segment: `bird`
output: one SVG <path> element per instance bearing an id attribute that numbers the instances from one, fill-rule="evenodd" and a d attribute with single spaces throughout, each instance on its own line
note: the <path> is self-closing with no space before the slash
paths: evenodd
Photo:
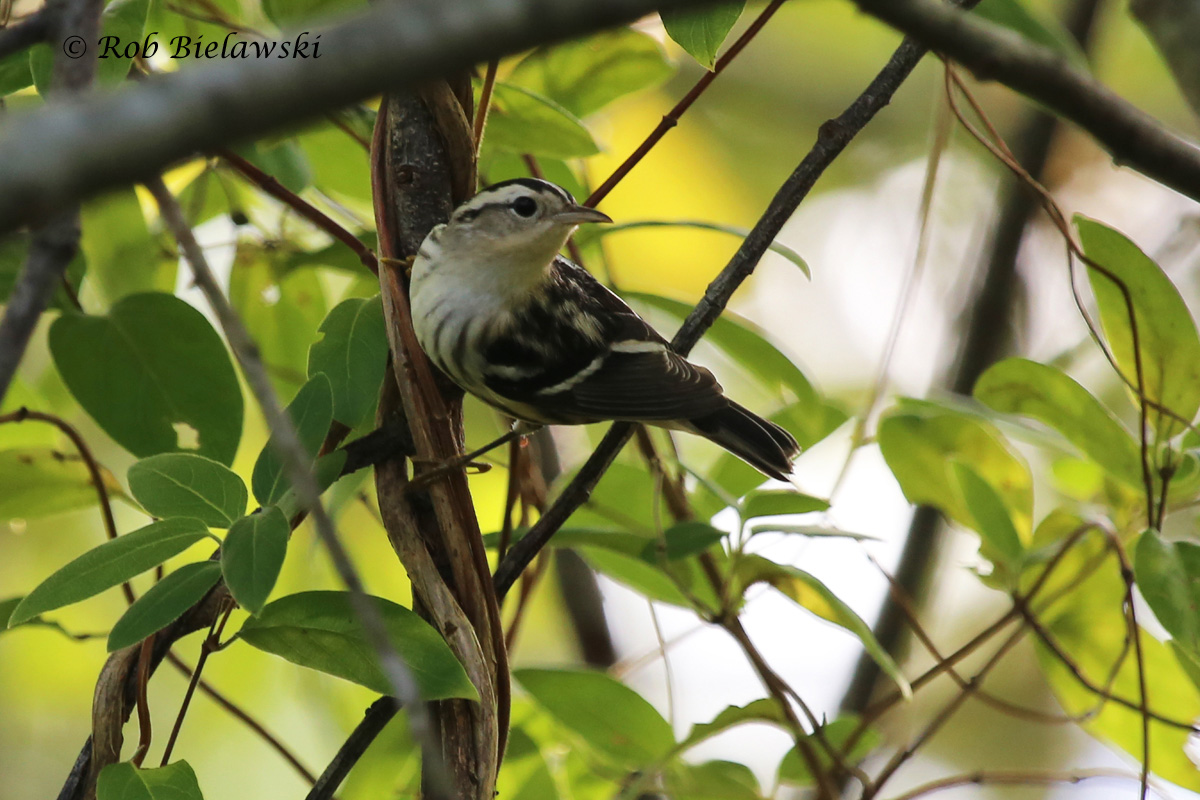
<path id="1" fill-rule="evenodd" d="M 771 478 L 787 481 L 800 448 L 790 433 L 726 397 L 714 374 L 673 352 L 665 338 L 597 278 L 559 253 L 580 224 L 613 222 L 604 212 L 578 204 L 568 191 L 551 182 L 533 178 L 517 178 L 490 185 L 455 209 L 446 223 L 435 226 L 423 241 L 411 266 L 410 299 L 415 336 L 432 363 L 460 387 L 533 430 L 542 425 L 570 425 L 619 420 L 690 432 L 708 439 Z"/>

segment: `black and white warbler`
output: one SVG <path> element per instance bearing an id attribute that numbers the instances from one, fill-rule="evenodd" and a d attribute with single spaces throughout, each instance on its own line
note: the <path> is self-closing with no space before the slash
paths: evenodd
<path id="1" fill-rule="evenodd" d="M 537 179 L 515 179 L 491 186 L 456 209 L 448 222 L 431 230 L 413 263 L 410 289 L 413 321 L 417 338 L 432 362 L 462 388 L 518 420 L 538 424 L 579 424 L 610 420 L 636 421 L 703 435 L 772 478 L 786 480 L 799 448 L 792 435 L 727 398 L 713 375 L 669 350 L 666 340 L 625 303 L 582 268 L 558 254 L 579 223 L 612 221 L 600 211 L 578 205 L 567 190 Z"/>

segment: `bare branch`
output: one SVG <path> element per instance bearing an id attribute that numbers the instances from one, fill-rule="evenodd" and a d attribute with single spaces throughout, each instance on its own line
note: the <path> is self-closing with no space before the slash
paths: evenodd
<path id="1" fill-rule="evenodd" d="M 50 31 L 49 16 L 45 7 L 15 25 L 4 29 L 0 29 L 0 60 L 33 46 L 47 39 Z"/>

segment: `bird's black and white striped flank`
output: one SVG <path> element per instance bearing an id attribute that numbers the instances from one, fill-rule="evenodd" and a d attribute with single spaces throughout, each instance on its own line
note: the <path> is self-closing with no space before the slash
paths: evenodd
<path id="1" fill-rule="evenodd" d="M 577 424 L 611 420 L 637 421 L 693 432 L 711 439 L 771 477 L 786 479 L 799 448 L 788 432 L 728 399 L 713 374 L 672 352 L 665 340 L 623 301 L 582 268 L 557 254 L 575 224 L 607 218 L 595 211 L 578 207 L 567 192 L 542 181 L 519 179 L 487 189 L 455 211 L 449 223 L 429 234 L 414 265 L 412 287 L 413 316 L 418 338 L 434 364 L 465 389 L 520 420 L 545 424 Z"/>

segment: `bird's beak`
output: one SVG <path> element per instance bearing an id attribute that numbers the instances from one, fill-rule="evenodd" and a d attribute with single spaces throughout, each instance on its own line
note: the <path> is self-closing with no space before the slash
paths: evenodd
<path id="1" fill-rule="evenodd" d="M 577 205 L 554 215 L 552 219 L 559 223 L 576 225 L 586 223 L 611 223 L 612 219 L 607 215 L 596 209 Z"/>

